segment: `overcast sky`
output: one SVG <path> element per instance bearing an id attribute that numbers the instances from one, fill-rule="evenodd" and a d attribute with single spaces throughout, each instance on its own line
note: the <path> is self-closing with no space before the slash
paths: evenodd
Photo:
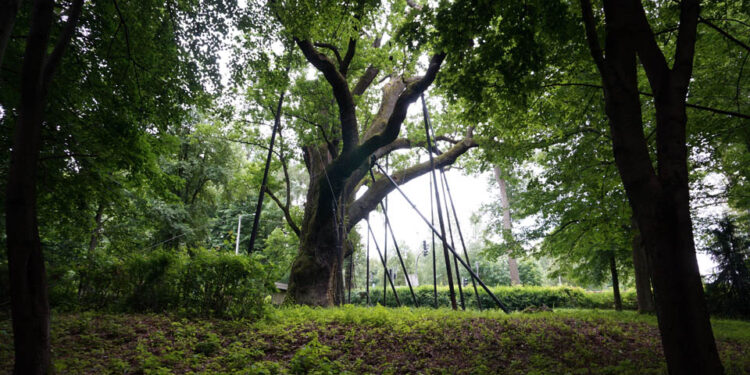
<path id="1" fill-rule="evenodd" d="M 492 176 L 490 172 L 477 175 L 466 175 L 457 170 L 451 170 L 446 172 L 456 207 L 459 220 L 465 238 L 468 243 L 481 237 L 483 229 L 475 227 L 471 222 L 471 215 L 479 212 L 482 205 L 499 199 L 499 192 L 496 186 L 490 184 Z M 423 240 L 431 241 L 430 232 L 428 227 L 409 204 L 402 198 L 401 194 L 394 190 L 388 197 L 389 205 L 388 214 L 398 242 L 406 244 L 409 251 L 418 251 Z M 402 186 L 402 190 L 424 215 L 429 219 L 430 208 L 429 181 L 427 174 L 413 180 Z M 383 233 L 383 216 L 377 212 L 373 212 L 369 218 L 379 245 L 382 249 Z M 705 254 L 698 252 L 697 257 L 701 275 L 713 273 L 714 262 Z M 361 222 L 356 228 L 364 241 L 367 235 L 365 222 Z M 371 251 L 371 258 L 377 259 L 377 252 Z M 515 221 L 513 225 L 520 225 Z"/>

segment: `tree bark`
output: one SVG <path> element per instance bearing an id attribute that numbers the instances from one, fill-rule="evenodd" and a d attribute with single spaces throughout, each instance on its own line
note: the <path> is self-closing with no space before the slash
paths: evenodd
<path id="1" fill-rule="evenodd" d="M 604 0 L 606 35 L 606 59 L 600 48 L 590 0 L 581 0 L 584 23 L 590 51 L 604 83 L 605 105 L 610 124 L 615 160 L 644 241 L 651 264 L 657 315 L 663 347 L 669 372 L 673 374 L 722 374 L 723 370 L 715 344 L 696 260 L 689 206 L 686 133 L 686 95 L 691 76 L 699 5 L 696 0 L 683 0 L 680 4 L 681 9 L 679 30 L 673 68 L 669 69 L 665 59 L 655 40 L 642 5 L 636 0 L 620 1 Z M 655 96 L 658 172 L 654 170 L 644 133 L 638 89 L 636 53 L 644 68 Z"/>
<path id="2" fill-rule="evenodd" d="M 326 168 L 330 163 L 330 156 L 326 146 L 308 146 L 305 151 L 305 158 L 310 176 L 310 184 L 308 189 L 300 241 L 300 250 L 292 265 L 287 296 L 295 303 L 316 306 L 340 305 L 343 301 L 344 289 L 342 273 L 343 261 L 343 253 L 337 233 L 341 233 L 336 212 L 340 210 L 334 202 L 330 201 L 328 207 L 320 207 L 320 197 L 322 189 L 331 189 L 329 182 L 331 178 L 326 172 Z M 341 202 L 341 198 L 335 202 Z"/>
<path id="3" fill-rule="evenodd" d="M 0 0 L 0 66 L 1 68 L 5 51 L 9 42 L 15 22 L 17 13 L 19 9 L 21 2 L 20 0 Z"/>
<path id="4" fill-rule="evenodd" d="M 503 231 L 511 236 L 512 226 L 509 199 L 507 192 L 507 186 L 506 182 L 502 177 L 501 169 L 497 166 L 494 166 L 493 170 L 496 181 L 498 183 L 500 190 L 500 195 L 503 212 Z M 511 286 L 521 285 L 521 283 L 517 261 L 510 253 L 508 256 L 508 264 L 511 282 Z"/>
<path id="5" fill-rule="evenodd" d="M 655 311 L 653 295 L 651 289 L 651 273 L 642 238 L 635 222 L 635 218 L 632 218 L 633 223 L 632 227 L 633 235 L 632 249 L 637 299 L 639 313 L 651 313 Z"/>
<path id="6" fill-rule="evenodd" d="M 93 230 L 90 238 L 89 249 L 89 255 L 95 250 L 97 246 L 102 232 L 103 226 L 103 221 L 102 219 L 105 206 L 102 202 L 98 206 L 95 216 L 95 226 Z"/>
<path id="7" fill-rule="evenodd" d="M 610 267 L 612 282 L 613 293 L 614 299 L 614 306 L 616 311 L 622 311 L 622 302 L 620 290 L 619 285 L 618 271 L 617 271 L 615 255 L 613 252 L 610 258 Z"/>
<path id="8" fill-rule="evenodd" d="M 11 309 L 15 353 L 14 374 L 48 374 L 51 370 L 50 336 L 49 327 L 49 308 L 46 273 L 38 229 L 36 199 L 37 168 L 41 144 L 41 130 L 44 117 L 43 113 L 50 81 L 74 32 L 82 6 L 82 0 L 74 1 L 71 5 L 66 22 L 51 53 L 47 54 L 51 28 L 55 18 L 53 1 L 37 0 L 32 7 L 31 24 L 26 43 L 20 89 L 21 95 L 14 135 L 6 188 L 6 224 L 8 263 L 10 278 Z"/>

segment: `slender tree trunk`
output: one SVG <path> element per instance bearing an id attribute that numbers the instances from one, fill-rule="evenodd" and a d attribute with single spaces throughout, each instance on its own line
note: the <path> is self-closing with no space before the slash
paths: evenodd
<path id="1" fill-rule="evenodd" d="M 19 9 L 21 2 L 20 0 L 0 0 L 0 66 L 1 68 L 5 51 L 9 42 L 15 22 L 17 13 Z"/>
<path id="2" fill-rule="evenodd" d="M 633 234 L 633 241 L 632 245 L 634 269 L 638 309 L 638 313 L 651 313 L 655 311 L 653 295 L 651 289 L 651 273 L 642 238 L 635 222 L 635 218 L 633 218 L 632 228 Z"/>
<path id="3" fill-rule="evenodd" d="M 613 252 L 610 258 L 610 267 L 612 282 L 613 293 L 615 310 L 620 312 L 622 309 L 622 302 L 619 285 L 618 270 L 617 272 L 616 261 L 615 256 Z"/>
<path id="4" fill-rule="evenodd" d="M 496 166 L 493 168 L 496 181 L 500 188 L 501 203 L 503 210 L 503 231 L 510 235 L 512 229 L 512 225 L 509 200 L 506 181 L 502 177 L 500 167 Z M 510 253 L 508 256 L 508 263 L 511 281 L 511 285 L 520 285 L 521 283 L 517 261 Z"/>
<path id="5" fill-rule="evenodd" d="M 52 1 L 36 0 L 32 7 L 31 24 L 26 41 L 20 91 L 20 103 L 17 109 L 18 117 L 16 122 L 6 188 L 6 225 L 12 320 L 15 353 L 14 374 L 48 374 L 51 370 L 48 293 L 45 267 L 38 229 L 36 201 L 37 167 L 41 143 L 41 131 L 48 87 L 52 76 L 60 62 L 61 57 L 73 34 L 82 6 L 82 0 L 72 2 L 66 23 L 52 52 L 48 55 L 50 31 L 54 20 L 54 5 Z"/>
<path id="6" fill-rule="evenodd" d="M 89 246 L 89 254 L 91 254 L 96 248 L 98 244 L 101 234 L 103 227 L 103 223 L 102 219 L 105 206 L 102 202 L 98 206 L 95 216 L 95 227 L 91 235 Z"/>

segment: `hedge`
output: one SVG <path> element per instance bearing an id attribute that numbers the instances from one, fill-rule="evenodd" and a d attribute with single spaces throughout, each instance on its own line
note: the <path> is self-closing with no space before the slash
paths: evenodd
<path id="1" fill-rule="evenodd" d="M 230 253 L 198 249 L 192 249 L 189 254 L 158 250 L 147 254 L 133 254 L 123 259 L 111 256 L 99 255 L 74 266 L 58 267 L 48 266 L 50 306 L 58 310 L 67 311 L 90 310 L 112 312 L 172 312 L 188 316 L 236 318 L 254 318 L 263 314 L 266 305 L 265 297 L 275 290 L 265 266 L 255 259 Z M 9 307 L 7 286 L 0 282 L 0 304 Z M 7 263 L 1 263 L 0 277 L 7 273 Z"/>
<path id="2" fill-rule="evenodd" d="M 513 287 L 503 286 L 489 288 L 497 298 L 511 310 L 521 310 L 531 307 L 546 306 L 552 308 L 585 308 L 610 309 L 614 308 L 614 300 L 612 291 L 597 292 L 587 291 L 581 288 L 564 286 L 547 287 L 535 286 Z M 419 286 L 414 289 L 419 306 L 434 307 L 434 294 L 432 286 Z M 370 301 L 372 305 L 379 304 L 387 306 L 397 306 L 396 300 L 390 288 L 388 290 L 386 304 L 383 303 L 383 292 L 382 287 L 370 290 Z M 637 303 L 635 290 L 622 292 L 623 308 L 633 310 L 637 309 Z M 408 287 L 397 287 L 396 289 L 401 305 L 406 306 L 415 306 Z M 449 290 L 447 286 L 438 286 L 438 307 L 450 307 Z M 478 308 L 473 289 L 470 285 L 463 289 L 466 308 Z M 498 308 L 490 296 L 483 290 L 479 288 L 479 294 L 482 308 Z M 352 291 L 351 303 L 357 305 L 366 305 L 366 293 L 362 291 Z M 460 308 L 460 296 L 456 288 L 456 300 Z"/>

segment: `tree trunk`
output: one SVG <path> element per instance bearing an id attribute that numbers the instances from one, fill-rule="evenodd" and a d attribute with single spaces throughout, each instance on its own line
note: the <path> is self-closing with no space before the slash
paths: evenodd
<path id="1" fill-rule="evenodd" d="M 62 55 L 72 36 L 82 7 L 82 0 L 77 0 L 71 4 L 66 23 L 52 52 L 48 55 L 50 31 L 54 20 L 54 3 L 50 1 L 35 1 L 31 14 L 31 24 L 26 41 L 20 87 L 20 103 L 17 109 L 18 117 L 16 122 L 6 188 L 6 226 L 12 321 L 15 353 L 14 374 L 48 374 L 51 370 L 50 336 L 49 325 L 50 316 L 45 265 L 40 241 L 37 218 L 36 197 L 37 169 L 41 143 L 41 131 L 48 87 L 52 76 L 60 62 Z"/>
<path id="2" fill-rule="evenodd" d="M 98 244 L 101 234 L 103 227 L 103 223 L 102 218 L 105 205 L 102 203 L 100 203 L 97 209 L 95 217 L 95 227 L 91 235 L 89 246 L 89 254 L 91 254 L 96 248 Z"/>
<path id="3" fill-rule="evenodd" d="M 0 66 L 1 68 L 5 51 L 9 42 L 16 18 L 21 2 L 20 0 L 0 0 Z"/>
<path id="4" fill-rule="evenodd" d="M 493 169 L 496 181 L 500 188 L 501 202 L 503 210 L 503 230 L 506 234 L 511 235 L 512 225 L 509 201 L 506 182 L 502 177 L 501 169 L 496 165 Z M 511 285 L 520 285 L 521 283 L 517 261 L 510 253 L 508 256 L 508 263 L 511 282 Z"/>
<path id="5" fill-rule="evenodd" d="M 638 313 L 651 313 L 655 311 L 653 295 L 651 289 L 651 273 L 642 239 L 635 223 L 635 218 L 633 218 L 633 223 L 632 227 L 633 235 L 633 241 L 632 245 L 634 269 L 638 309 Z"/>
<path id="6" fill-rule="evenodd" d="M 642 5 L 636 1 L 604 1 L 606 33 L 606 59 L 600 47 L 590 0 L 581 0 L 583 18 L 590 50 L 604 83 L 606 112 L 609 119 L 615 160 L 644 242 L 651 266 L 657 315 L 665 356 L 670 374 L 722 374 L 723 370 L 712 331 L 697 263 L 689 207 L 686 132 L 687 118 L 685 108 L 687 90 L 691 76 L 699 3 L 694 0 L 681 1 L 680 23 L 673 69 L 669 67 L 655 40 Z M 655 95 L 657 160 L 658 172 L 654 170 L 644 133 L 639 92 L 636 52 Z"/>
<path id="7" fill-rule="evenodd" d="M 337 216 L 337 210 L 334 201 L 330 201 L 330 207 L 320 207 L 321 201 L 321 189 L 330 189 L 329 181 L 337 176 L 326 175 L 325 169 L 331 159 L 325 146 L 312 146 L 306 148 L 305 157 L 310 177 L 310 181 L 301 231 L 300 246 L 299 252 L 292 266 L 291 270 L 287 297 L 292 299 L 294 303 L 317 306 L 339 305 L 343 302 L 344 288 L 342 269 L 344 260 L 341 241 L 338 237 L 341 231 Z M 342 202 L 340 198 L 335 202 Z"/>
<path id="8" fill-rule="evenodd" d="M 622 302 L 619 285 L 618 271 L 617 270 L 615 256 L 614 251 L 610 258 L 610 267 L 612 282 L 613 293 L 614 299 L 614 306 L 616 311 L 622 311 Z"/>

